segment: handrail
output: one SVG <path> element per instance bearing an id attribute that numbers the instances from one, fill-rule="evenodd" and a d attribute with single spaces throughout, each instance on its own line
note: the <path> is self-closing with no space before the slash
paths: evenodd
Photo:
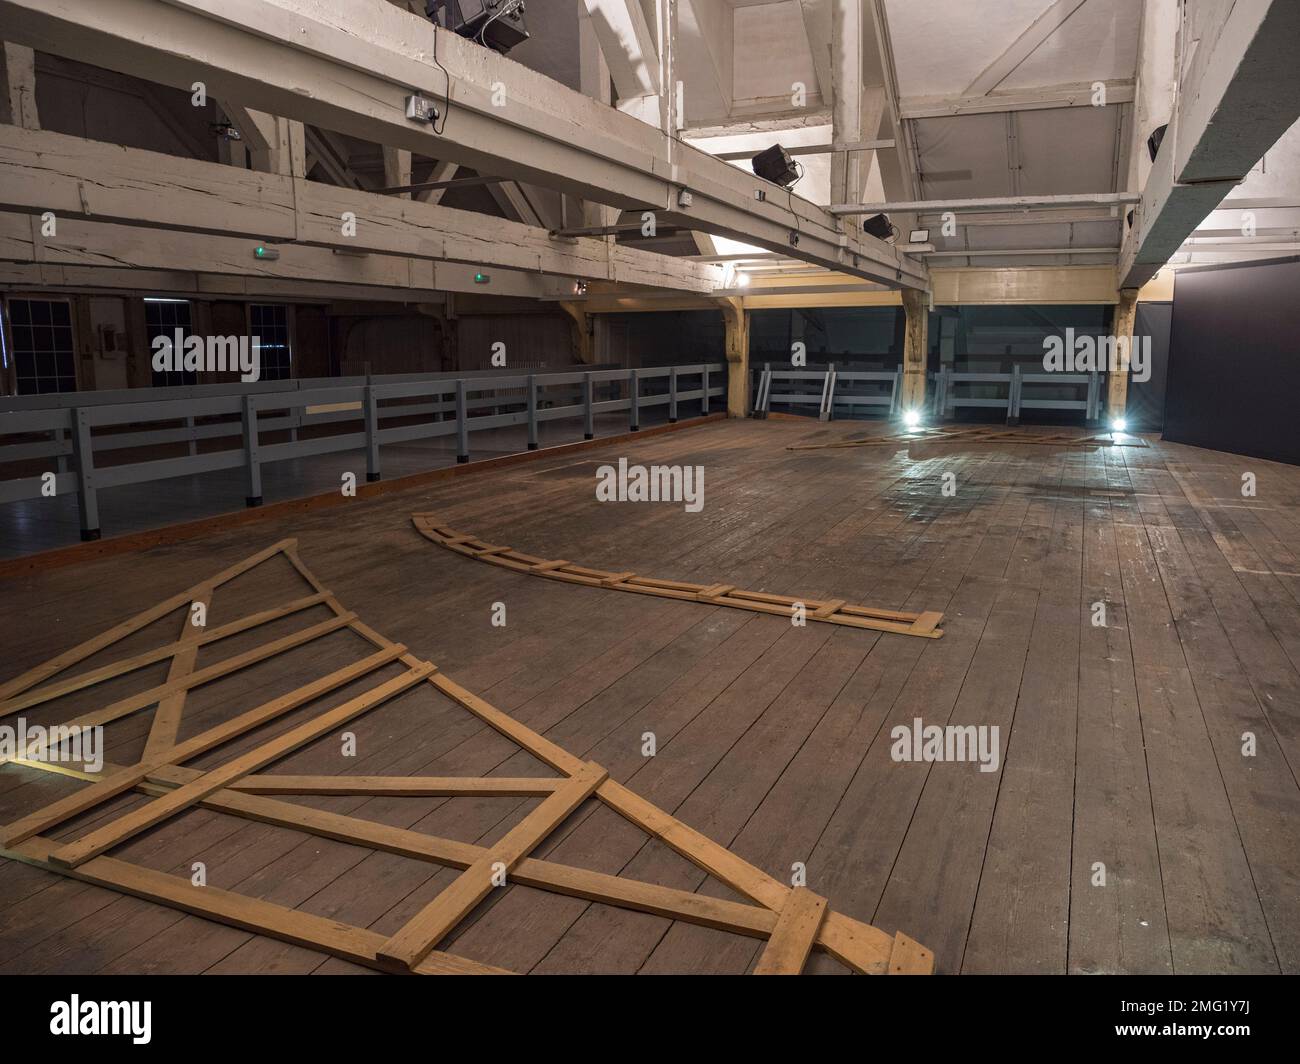
<path id="1" fill-rule="evenodd" d="M 700 402 L 700 414 L 708 414 L 711 399 L 725 395 L 725 362 L 662 367 L 411 375 L 267 382 L 274 388 L 250 384 L 116 392 L 119 401 L 103 401 L 104 393 L 65 393 L 57 397 L 20 397 L 60 402 L 0 410 L 0 438 L 46 434 L 47 438 L 0 445 L 0 465 L 50 458 L 56 467 L 37 475 L 0 479 L 0 503 L 72 494 L 78 498 L 83 539 L 99 539 L 98 489 L 241 467 L 245 469 L 247 505 L 261 505 L 261 465 L 271 462 L 349 451 L 365 452 L 367 481 L 381 479 L 381 446 L 455 435 L 457 463 L 469 462 L 471 432 L 527 425 L 527 449 L 537 449 L 540 422 L 581 417 L 586 439 L 594 439 L 594 414 L 627 410 L 630 430 L 637 431 L 644 408 L 667 405 L 670 423 L 678 420 L 679 404 Z M 189 454 L 96 466 L 95 454 L 132 448 L 151 450 L 177 442 L 187 444 Z M 300 439 L 299 429 L 348 423 L 355 429 Z M 199 453 L 198 441 L 230 440 L 230 446 Z M 288 430 L 287 442 L 263 443 L 263 434 Z M 167 423 L 165 428 L 140 429 L 149 423 Z"/>

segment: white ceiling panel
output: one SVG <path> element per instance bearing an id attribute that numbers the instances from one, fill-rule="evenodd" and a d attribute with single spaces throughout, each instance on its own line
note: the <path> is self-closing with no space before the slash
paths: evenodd
<path id="1" fill-rule="evenodd" d="M 1117 124 L 1120 120 L 1120 107 L 1085 107 L 1021 112 L 1016 116 L 1020 162 L 1020 195 L 1084 194 L 1115 191 Z"/>

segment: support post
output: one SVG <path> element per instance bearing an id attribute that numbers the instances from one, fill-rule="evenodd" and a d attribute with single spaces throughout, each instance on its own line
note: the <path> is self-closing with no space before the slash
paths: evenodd
<path id="1" fill-rule="evenodd" d="M 1108 388 L 1107 417 L 1112 422 L 1124 416 L 1126 408 L 1130 360 L 1137 303 L 1138 289 L 1127 288 L 1120 291 L 1119 300 L 1114 313 L 1113 335 L 1116 342 L 1114 348 L 1118 362 L 1117 367 L 1108 374 Z"/>
<path id="2" fill-rule="evenodd" d="M 628 384 L 629 412 L 629 425 L 630 431 L 635 432 L 639 431 L 639 370 L 633 369 L 629 371 Z"/>
<path id="3" fill-rule="evenodd" d="M 582 387 L 583 391 L 584 421 L 584 440 L 590 440 L 594 438 L 593 386 L 592 374 L 588 372 L 583 375 Z"/>
<path id="4" fill-rule="evenodd" d="M 262 490 L 258 438 L 257 412 L 254 396 L 245 394 L 242 403 L 242 425 L 247 481 L 246 506 L 255 507 L 262 505 Z"/>
<path id="5" fill-rule="evenodd" d="M 701 416 L 707 416 L 710 412 L 710 372 L 707 362 L 702 366 L 701 381 L 701 388 L 702 392 L 701 405 Z"/>
<path id="6" fill-rule="evenodd" d="M 677 367 L 675 366 L 670 368 L 669 379 L 669 423 L 676 423 L 678 419 L 677 393 L 678 391 L 678 374 Z"/>
<path id="7" fill-rule="evenodd" d="M 1023 381 L 1020 364 L 1015 364 L 1012 368 L 1012 374 L 1009 391 L 1007 424 L 1013 426 L 1018 425 L 1020 420 L 1020 411 Z"/>
<path id="8" fill-rule="evenodd" d="M 538 448 L 537 391 L 536 375 L 529 374 L 527 380 L 527 450 L 534 450 Z"/>
<path id="9" fill-rule="evenodd" d="M 462 378 L 456 381 L 457 452 L 457 462 L 463 464 L 469 462 L 469 450 L 465 382 Z"/>
<path id="10" fill-rule="evenodd" d="M 559 305 L 571 319 L 576 357 L 579 363 L 589 365 L 595 363 L 593 328 L 593 319 L 587 313 L 583 304 L 571 301 L 560 301 Z"/>
<path id="11" fill-rule="evenodd" d="M 926 399 L 926 374 L 928 338 L 928 302 L 927 293 L 920 290 L 903 288 L 901 293 L 906 319 L 903 364 L 903 379 L 902 412 L 923 411 Z"/>
<path id="12" fill-rule="evenodd" d="M 728 297 L 720 301 L 725 325 L 725 346 L 728 365 L 727 417 L 745 417 L 748 411 L 750 380 L 749 357 L 749 317 L 740 298 Z"/>
<path id="13" fill-rule="evenodd" d="M 93 448 L 88 417 L 90 412 L 83 408 L 75 408 L 70 412 L 72 423 L 72 438 L 76 471 L 81 530 L 81 539 L 85 541 L 98 540 L 101 534 L 94 477 Z"/>
<path id="14" fill-rule="evenodd" d="M 372 385 L 365 385 L 363 395 L 363 409 L 366 441 L 367 463 L 366 482 L 375 482 L 381 479 L 380 457 L 379 453 L 377 400 Z"/>

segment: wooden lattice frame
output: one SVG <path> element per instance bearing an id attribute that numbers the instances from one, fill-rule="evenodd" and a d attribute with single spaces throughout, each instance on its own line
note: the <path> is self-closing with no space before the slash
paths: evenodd
<path id="1" fill-rule="evenodd" d="M 544 559 L 509 547 L 491 544 L 471 534 L 464 534 L 438 522 L 435 514 L 412 514 L 413 526 L 429 540 L 465 556 L 525 574 L 582 585 L 790 617 L 798 604 L 804 605 L 806 620 L 933 639 L 942 638 L 942 612 L 932 611 L 917 612 L 889 610 L 850 604 L 841 599 L 828 600 L 743 590 L 725 583 L 703 584 L 641 576 L 632 571 L 615 572 L 589 568 L 561 559 Z"/>
<path id="2" fill-rule="evenodd" d="M 1111 433 L 1099 433 L 1081 436 L 1064 433 L 1038 433 L 1030 431 L 977 426 L 957 429 L 923 428 L 836 441 L 788 445 L 786 449 L 794 451 L 846 448 L 891 444 L 943 443 L 1000 443 L 1046 445 L 1062 447 L 1087 446 L 1148 447 L 1147 441 L 1132 435 L 1117 440 Z"/>
<path id="3" fill-rule="evenodd" d="M 804 888 L 786 886 L 615 782 L 602 767 L 574 756 L 467 690 L 349 613 L 301 563 L 293 539 L 282 541 L 0 686 L 0 718 L 157 662 L 170 661 L 166 682 L 78 717 L 68 725 L 103 725 L 154 705 L 155 712 L 142 760 L 131 766 L 105 764 L 99 772 L 43 760 L 44 744 L 32 743 L 18 763 L 87 781 L 90 785 L 0 829 L 0 855 L 381 970 L 427 974 L 510 974 L 436 948 L 491 890 L 494 865 L 502 862 L 511 882 L 765 940 L 755 974 L 792 974 L 801 971 L 811 948 L 821 948 L 857 972 L 872 974 L 927 974 L 933 971 L 933 954 L 901 932 L 893 935 L 830 910 L 825 899 Z M 391 937 L 108 857 L 107 850 L 194 805 L 464 871 Z M 389 699 L 427 683 L 560 774 L 553 778 L 320 776 L 263 775 L 258 771 Z M 753 902 L 740 903 L 529 857 L 532 851 L 588 798 L 597 800 Z M 176 740 L 187 691 L 340 629 L 349 629 L 377 648 L 374 652 L 184 741 Z M 277 800 L 280 795 L 533 796 L 543 800 L 497 843 L 479 846 Z M 51 678 L 176 610 L 210 600 L 219 586 L 282 553 L 310 587 L 311 594 L 208 630 L 193 628 L 187 615 L 180 638 L 168 645 L 52 683 Z M 184 767 L 184 763 L 388 664 L 405 671 L 206 772 Z M 197 648 L 323 604 L 333 617 L 196 671 Z M 69 841 L 50 839 L 48 831 L 128 790 L 154 798 Z"/>

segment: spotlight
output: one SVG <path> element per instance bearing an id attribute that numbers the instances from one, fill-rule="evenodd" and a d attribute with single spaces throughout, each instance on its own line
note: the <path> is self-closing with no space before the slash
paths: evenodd
<path id="1" fill-rule="evenodd" d="M 930 237 L 930 232 L 928 228 L 926 229 L 916 229 L 910 230 L 908 242 L 912 244 L 923 244 L 928 242 Z"/>
<path id="2" fill-rule="evenodd" d="M 867 234 L 880 239 L 888 239 L 894 235 L 894 228 L 887 215 L 883 214 L 876 214 L 864 220 L 862 228 Z"/>
<path id="3" fill-rule="evenodd" d="M 1111 425 L 1112 432 L 1122 433 L 1126 432 L 1127 423 L 1125 418 L 1121 416 L 1121 417 L 1112 418 Z"/>
<path id="4" fill-rule="evenodd" d="M 751 161 L 753 171 L 757 176 L 789 189 L 799 178 L 800 174 L 796 165 L 786 150 L 778 143 L 754 156 Z"/>
<path id="5" fill-rule="evenodd" d="M 735 276 L 735 284 L 739 287 L 746 287 L 750 284 L 751 280 L 750 276 L 746 273 L 742 272 L 738 272 Z"/>
<path id="6" fill-rule="evenodd" d="M 574 283 L 574 294 L 580 296 L 586 296 L 588 289 L 588 282 L 584 279 L 577 279 Z"/>
<path id="7" fill-rule="evenodd" d="M 439 26 L 503 54 L 529 37 L 523 18 L 525 7 L 523 0 L 427 0 L 425 15 Z"/>
<path id="8" fill-rule="evenodd" d="M 903 413 L 903 421 L 906 428 L 912 430 L 919 428 L 921 423 L 921 415 L 919 411 L 915 410 L 908 410 Z"/>
<path id="9" fill-rule="evenodd" d="M 1153 163 L 1156 157 L 1168 127 L 1167 123 L 1156 128 L 1149 137 L 1147 144 L 1150 155 Z"/>

